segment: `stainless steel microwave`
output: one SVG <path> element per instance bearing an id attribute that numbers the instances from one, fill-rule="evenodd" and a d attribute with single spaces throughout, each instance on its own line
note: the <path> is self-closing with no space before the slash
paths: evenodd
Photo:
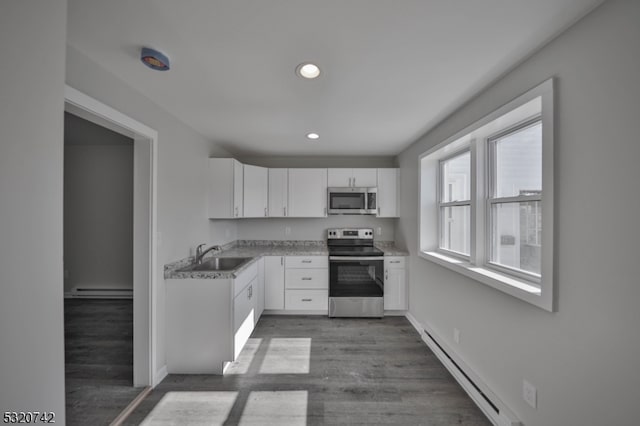
<path id="1" fill-rule="evenodd" d="M 377 212 L 377 187 L 330 187 L 328 190 L 328 214 L 334 215 L 345 214 L 375 215 Z"/>

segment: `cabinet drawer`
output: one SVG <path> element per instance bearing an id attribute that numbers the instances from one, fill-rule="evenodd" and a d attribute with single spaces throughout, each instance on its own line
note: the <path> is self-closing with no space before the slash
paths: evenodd
<path id="1" fill-rule="evenodd" d="M 257 277 L 258 269 L 257 262 L 255 262 L 243 271 L 234 280 L 234 286 L 233 284 L 234 292 L 234 297 L 255 278 Z"/>
<path id="2" fill-rule="evenodd" d="M 286 268 L 328 268 L 328 256 L 286 256 Z"/>
<path id="3" fill-rule="evenodd" d="M 285 295 L 285 310 L 328 310 L 328 290 L 286 290 Z"/>
<path id="4" fill-rule="evenodd" d="M 328 289 L 328 269 L 287 269 L 285 272 L 285 288 L 290 289 Z"/>
<path id="5" fill-rule="evenodd" d="M 396 269 L 405 268 L 405 257 L 403 256 L 391 256 L 387 257 L 384 257 L 384 265 L 385 269 Z"/>

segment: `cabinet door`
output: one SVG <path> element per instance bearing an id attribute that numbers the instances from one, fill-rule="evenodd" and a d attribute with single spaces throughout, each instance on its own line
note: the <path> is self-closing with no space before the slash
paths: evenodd
<path id="1" fill-rule="evenodd" d="M 233 352 L 234 355 L 233 360 L 235 361 L 253 331 L 255 324 L 255 312 L 256 308 L 255 299 L 255 290 L 257 278 L 253 278 L 255 279 L 243 289 L 234 299 L 234 311 L 233 334 L 234 347 Z"/>
<path id="2" fill-rule="evenodd" d="M 244 187 L 243 164 L 237 161 L 238 160 L 233 160 L 233 194 L 234 202 L 233 217 L 242 217 L 243 213 L 243 193 Z"/>
<path id="3" fill-rule="evenodd" d="M 394 168 L 387 169 L 377 169 L 377 187 L 378 217 L 399 217 L 398 206 L 398 198 L 399 170 Z"/>
<path id="4" fill-rule="evenodd" d="M 377 187 L 377 169 L 363 168 L 354 168 L 353 173 L 352 186 L 359 187 Z"/>
<path id="5" fill-rule="evenodd" d="M 287 217 L 288 185 L 288 169 L 277 168 L 279 169 L 268 169 L 268 213 L 269 217 Z"/>
<path id="6" fill-rule="evenodd" d="M 352 186 L 353 169 L 349 168 L 329 168 L 327 171 L 327 175 L 328 187 L 345 187 Z"/>
<path id="7" fill-rule="evenodd" d="M 284 256 L 266 256 L 264 259 L 264 275 L 265 279 L 264 288 L 264 309 L 280 310 L 284 310 L 285 286 L 285 280 Z"/>
<path id="8" fill-rule="evenodd" d="M 405 269 L 392 269 L 390 268 L 385 270 L 384 299 L 384 310 L 407 310 L 406 293 L 406 273 Z"/>
<path id="9" fill-rule="evenodd" d="M 250 165 L 244 165 L 244 212 L 243 217 L 267 217 L 268 176 L 268 170 L 267 168 Z"/>
<path id="10" fill-rule="evenodd" d="M 327 169 L 289 169 L 288 173 L 289 197 L 289 206 L 288 211 L 290 217 L 325 217 L 327 213 L 326 211 L 327 195 Z"/>
<path id="11" fill-rule="evenodd" d="M 235 212 L 236 203 L 235 199 L 235 170 L 237 161 L 230 158 L 211 158 L 207 160 L 209 164 L 208 211 L 208 218 L 232 218 L 236 217 Z"/>
<path id="12" fill-rule="evenodd" d="M 256 286 L 256 293 L 255 297 L 256 301 L 256 308 L 255 323 L 257 324 L 264 310 L 265 306 L 265 258 L 260 258 L 257 263 L 258 269 L 257 279 Z"/>

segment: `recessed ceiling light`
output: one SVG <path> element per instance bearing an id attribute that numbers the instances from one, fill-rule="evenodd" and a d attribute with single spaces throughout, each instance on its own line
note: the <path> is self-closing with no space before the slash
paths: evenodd
<path id="1" fill-rule="evenodd" d="M 311 140 L 315 140 L 319 139 L 319 134 L 311 132 L 313 133 L 307 133 L 306 137 Z"/>
<path id="2" fill-rule="evenodd" d="M 296 69 L 296 73 L 300 76 L 307 79 L 312 79 L 317 78 L 320 74 L 320 70 L 318 66 L 312 63 L 308 62 L 307 63 L 303 63 L 299 65 Z"/>

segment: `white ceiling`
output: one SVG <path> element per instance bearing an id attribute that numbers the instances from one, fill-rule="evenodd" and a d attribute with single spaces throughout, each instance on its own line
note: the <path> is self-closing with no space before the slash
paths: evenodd
<path id="1" fill-rule="evenodd" d="M 204 136 L 219 143 L 236 155 L 395 155 L 517 63 L 594 8 L 601 0 L 184 0 L 69 0 L 68 43 L 131 85 Z M 138 60 L 141 46 L 154 47 L 169 56 L 172 70 L 154 73 Z M 311 59 L 322 68 L 321 78 L 307 82 L 294 74 L 297 65 Z M 313 131 L 320 134 L 319 141 L 307 141 L 304 134 Z"/>

